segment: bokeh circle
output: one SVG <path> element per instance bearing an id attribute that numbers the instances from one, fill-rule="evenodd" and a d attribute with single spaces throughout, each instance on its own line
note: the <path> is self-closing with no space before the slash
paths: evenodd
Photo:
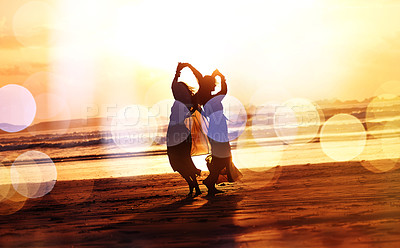
<path id="1" fill-rule="evenodd" d="M 274 118 L 274 129 L 279 138 L 287 144 L 303 144 L 313 140 L 317 136 L 320 126 L 324 119 L 322 112 L 318 106 L 307 99 L 299 98 L 294 98 L 284 102 L 281 106 L 276 106 Z"/>
<path id="2" fill-rule="evenodd" d="M 13 20 L 13 28 L 14 34 L 18 41 L 23 45 L 27 47 L 47 46 L 50 42 L 51 31 L 51 27 L 49 25 L 54 17 L 54 9 L 48 4 L 43 2 L 37 1 L 30 1 L 19 8 L 15 14 Z"/>
<path id="3" fill-rule="evenodd" d="M 363 152 L 366 142 L 367 135 L 364 127 L 360 120 L 353 116 L 348 114 L 337 114 L 327 120 L 324 124 L 321 130 L 320 139 L 320 144 L 324 153 L 334 160 L 339 161 L 348 161 L 353 159 Z"/>
<path id="4" fill-rule="evenodd" d="M 12 184 L 15 190 L 20 194 L 28 198 L 36 198 L 44 196 L 52 190 L 57 180 L 57 171 L 55 166 L 51 158 L 44 153 L 37 151 L 28 151 L 20 155 L 19 155 L 12 165 L 10 170 L 11 176 Z"/>
<path id="5" fill-rule="evenodd" d="M 366 120 L 367 128 L 371 129 L 374 127 L 379 125 L 390 124 L 390 125 L 400 127 L 400 96 L 393 94 L 384 93 L 372 99 L 368 105 L 366 113 Z M 373 132 L 375 133 L 371 133 L 375 138 L 380 138 L 380 133 Z"/>
<path id="6" fill-rule="evenodd" d="M 29 126 L 33 121 L 35 117 L 36 111 L 36 104 L 35 100 L 30 91 L 22 86 L 14 84 L 8 84 L 0 89 L 0 129 L 1 129 L 7 132 L 17 132 L 22 130 Z"/>
<path id="7" fill-rule="evenodd" d="M 400 129 L 397 125 L 393 125 L 390 123 L 386 123 L 386 124 L 375 126 L 368 129 L 368 134 L 374 135 L 374 137 L 379 136 L 379 138 L 373 138 L 368 140 L 365 154 L 371 156 L 371 158 L 362 161 L 362 165 L 366 168 L 373 172 L 378 173 L 387 172 L 397 168 L 400 157 L 399 150 L 400 152 Z"/>

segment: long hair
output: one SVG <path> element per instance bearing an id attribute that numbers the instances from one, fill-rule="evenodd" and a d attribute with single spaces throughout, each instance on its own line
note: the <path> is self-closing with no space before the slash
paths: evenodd
<path id="1" fill-rule="evenodd" d="M 178 84 L 181 85 L 186 89 L 187 89 L 188 93 L 192 96 L 194 95 L 196 90 L 194 89 L 196 88 L 192 87 L 181 81 L 179 81 Z"/>
<path id="2" fill-rule="evenodd" d="M 194 88 L 187 85 L 186 83 L 182 82 L 177 82 L 175 88 L 174 86 L 173 95 L 175 99 L 176 100 L 186 105 L 186 106 L 190 111 L 193 107 L 193 98 L 195 91 L 194 93 Z"/>

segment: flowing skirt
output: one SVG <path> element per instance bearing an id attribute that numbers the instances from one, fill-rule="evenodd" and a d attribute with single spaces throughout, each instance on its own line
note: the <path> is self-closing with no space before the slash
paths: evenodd
<path id="1" fill-rule="evenodd" d="M 182 176 L 188 176 L 199 173 L 198 172 L 198 170 L 194 164 L 191 157 L 191 153 L 192 139 L 191 135 L 189 135 L 186 140 L 177 145 L 167 147 L 167 153 L 169 160 L 171 166 L 174 171 L 178 171 Z"/>

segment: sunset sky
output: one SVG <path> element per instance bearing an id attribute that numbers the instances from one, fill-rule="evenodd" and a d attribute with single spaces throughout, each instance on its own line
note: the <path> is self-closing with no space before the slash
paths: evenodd
<path id="1" fill-rule="evenodd" d="M 19 0 L 0 0 L 0 88 L 10 83 L 25 86 L 35 98 L 40 120 L 92 117 L 106 114 L 127 104 L 140 104 L 148 106 L 172 97 L 170 86 L 178 62 L 189 62 L 205 74 L 210 74 L 216 68 L 226 75 L 230 94 L 246 104 L 260 104 L 274 98 L 301 97 L 314 100 L 338 98 L 342 100 L 362 99 L 374 96 L 381 85 L 390 80 L 400 80 L 400 3 L 396 1 L 340 1 L 336 0 L 326 1 L 313 0 L 299 1 L 188 1 L 68 0 L 35 1 Z M 182 79 L 193 86 L 195 81 L 186 70 Z"/>

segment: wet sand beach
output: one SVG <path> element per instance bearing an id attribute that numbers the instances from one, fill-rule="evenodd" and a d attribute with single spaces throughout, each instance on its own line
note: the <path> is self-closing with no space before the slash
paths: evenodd
<path id="1" fill-rule="evenodd" d="M 128 177 L 70 181 L 58 181 L 50 193 L 41 198 L 28 199 L 20 210 L 13 214 L 0 216 L 0 243 L 2 247 L 397 247 L 400 243 L 400 170 L 396 169 L 385 173 L 374 173 L 364 168 L 359 161 L 285 166 L 276 168 L 273 180 L 267 182 L 261 179 L 269 172 L 256 172 L 246 169 L 242 170 L 244 176 L 243 181 L 219 186 L 225 192 L 214 197 L 207 197 L 205 185 L 200 185 L 204 195 L 192 199 L 186 197 L 188 190 L 185 182 L 177 173 Z M 5 212 L 3 203 L 1 211 Z"/>

